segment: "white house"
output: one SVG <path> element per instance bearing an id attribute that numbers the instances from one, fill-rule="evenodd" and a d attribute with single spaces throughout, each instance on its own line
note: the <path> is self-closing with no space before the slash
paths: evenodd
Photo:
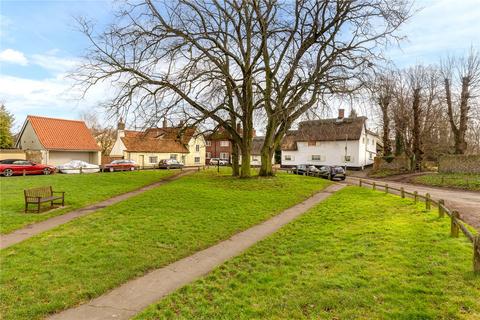
<path id="1" fill-rule="evenodd" d="M 82 160 L 90 163 L 97 164 L 101 164 L 101 151 L 90 131 L 83 121 L 51 118 L 28 115 L 18 136 L 15 147 L 25 151 L 35 151 L 40 154 L 40 162 L 44 164 L 55 165 L 63 164 L 72 160 Z"/>
<path id="2" fill-rule="evenodd" d="M 133 160 L 142 167 L 157 166 L 160 160 L 167 159 L 175 159 L 188 166 L 196 166 L 205 164 L 205 140 L 203 135 L 198 135 L 195 128 L 188 128 L 184 130 L 178 127 L 166 127 L 165 123 L 163 128 L 150 128 L 144 131 L 124 130 L 124 124 L 120 123 L 117 133 L 117 137 L 110 153 L 110 157 L 120 157 L 126 159 Z"/>
<path id="3" fill-rule="evenodd" d="M 299 124 L 298 130 L 288 132 L 282 142 L 281 151 L 281 165 L 287 167 L 301 164 L 324 165 L 337 165 L 346 166 L 352 168 L 361 168 L 373 164 L 377 151 L 378 135 L 368 130 L 366 126 L 367 118 L 362 116 L 358 117 L 344 118 L 344 109 L 340 109 L 338 118 L 307 121 L 304 121 Z"/>

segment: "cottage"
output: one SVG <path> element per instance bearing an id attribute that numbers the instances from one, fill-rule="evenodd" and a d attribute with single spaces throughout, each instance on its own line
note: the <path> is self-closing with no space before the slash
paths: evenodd
<path id="1" fill-rule="evenodd" d="M 205 141 L 202 135 L 197 135 L 196 128 L 188 128 L 184 130 L 180 128 L 176 127 L 150 128 L 144 131 L 125 130 L 124 123 L 119 123 L 116 140 L 110 154 L 112 158 L 116 157 L 126 159 L 133 160 L 139 165 L 143 167 L 156 166 L 163 159 L 175 159 L 187 166 L 203 165 L 205 162 Z"/>
<path id="2" fill-rule="evenodd" d="M 340 165 L 352 168 L 361 168 L 373 164 L 377 151 L 378 135 L 373 132 L 368 130 L 366 126 L 367 120 L 365 116 L 344 118 L 344 110 L 340 109 L 338 118 L 307 121 L 304 121 L 299 124 L 298 130 L 288 132 L 282 142 L 281 149 L 281 160 L 282 166 L 290 167 L 301 164 L 324 165 Z"/>
<path id="3" fill-rule="evenodd" d="M 51 118 L 28 115 L 18 136 L 15 147 L 37 156 L 35 160 L 40 163 L 51 165 L 60 165 L 72 160 L 80 160 L 95 164 L 100 164 L 101 160 L 101 151 L 90 131 L 83 121 Z"/>

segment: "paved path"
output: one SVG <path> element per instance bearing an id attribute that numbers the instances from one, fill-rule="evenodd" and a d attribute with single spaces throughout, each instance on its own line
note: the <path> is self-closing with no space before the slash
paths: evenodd
<path id="1" fill-rule="evenodd" d="M 197 170 L 190 169 L 188 170 L 184 170 L 179 173 L 133 191 L 118 195 L 108 199 L 55 217 L 36 223 L 27 226 L 21 229 L 19 229 L 8 234 L 0 236 L 0 249 L 3 249 L 25 240 L 45 231 L 66 223 L 72 220 L 89 214 L 101 209 L 115 204 L 150 190 L 186 175 L 192 173 Z"/>
<path id="2" fill-rule="evenodd" d="M 128 282 L 113 290 L 87 303 L 51 316 L 49 319 L 75 320 L 128 319 L 159 300 L 166 295 L 206 274 L 229 259 L 240 254 L 248 248 L 276 231 L 320 202 L 339 189 L 343 188 L 343 185 L 335 184 L 264 222 L 239 233 L 224 241 L 164 267 L 153 271 L 141 277 Z"/>
<path id="3" fill-rule="evenodd" d="M 447 207 L 451 209 L 456 210 L 459 212 L 461 219 L 473 227 L 480 231 L 480 192 L 474 192 L 431 187 L 403 182 L 380 179 L 371 179 L 361 178 L 364 180 L 380 182 L 382 184 L 388 183 L 388 185 L 397 188 L 404 187 L 406 191 L 412 192 L 417 191 L 421 194 L 429 193 L 434 200 L 444 199 Z M 347 178 L 347 181 L 358 185 L 358 179 L 354 178 Z"/>

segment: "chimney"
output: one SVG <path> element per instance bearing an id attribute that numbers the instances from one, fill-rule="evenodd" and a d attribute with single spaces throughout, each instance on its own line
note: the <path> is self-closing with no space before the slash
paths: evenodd
<path id="1" fill-rule="evenodd" d="M 345 109 L 341 108 L 343 109 L 339 109 L 338 112 L 338 119 L 343 119 L 345 115 Z"/>
<path id="2" fill-rule="evenodd" d="M 167 128 L 168 127 L 167 120 L 168 119 L 164 118 L 163 123 L 163 128 Z"/>
<path id="3" fill-rule="evenodd" d="M 120 118 L 119 122 L 117 124 L 117 136 L 120 137 L 124 137 L 125 135 L 125 131 L 124 133 L 125 127 L 125 123 L 123 122 L 123 118 Z"/>

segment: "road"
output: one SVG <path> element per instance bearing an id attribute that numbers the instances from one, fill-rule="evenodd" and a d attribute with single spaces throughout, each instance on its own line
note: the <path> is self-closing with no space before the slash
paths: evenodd
<path id="1" fill-rule="evenodd" d="M 363 180 L 374 181 L 383 184 L 388 183 L 389 186 L 398 188 L 403 187 L 407 191 L 411 192 L 416 191 L 420 194 L 430 193 L 432 199 L 437 200 L 443 199 L 447 207 L 453 210 L 458 210 L 461 219 L 473 227 L 480 231 L 480 192 L 475 192 L 431 187 L 415 184 L 382 179 L 383 180 L 378 179 L 362 178 Z M 354 177 L 347 178 L 347 182 L 358 185 L 358 178 Z"/>

